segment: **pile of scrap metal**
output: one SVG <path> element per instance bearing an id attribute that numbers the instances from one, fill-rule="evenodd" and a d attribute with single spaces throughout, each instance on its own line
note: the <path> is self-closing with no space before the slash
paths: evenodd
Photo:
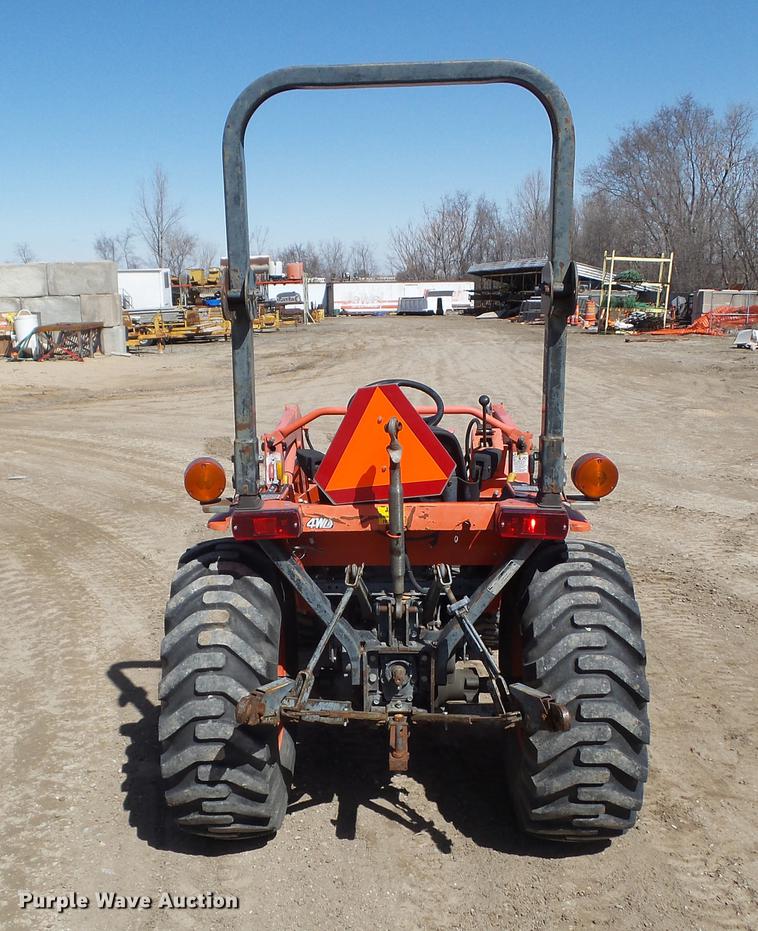
<path id="1" fill-rule="evenodd" d="M 11 312 L 0 314 L 0 356 L 12 361 L 46 361 L 54 359 L 64 359 L 82 361 L 102 351 L 101 340 L 102 322 L 39 323 L 39 315 L 23 310 L 17 313 Z"/>
<path id="2" fill-rule="evenodd" d="M 124 314 L 124 325 L 127 331 L 127 348 L 134 349 L 151 345 L 162 346 L 167 343 L 197 340 L 229 339 L 231 324 L 224 318 L 220 307 L 211 307 L 203 305 L 190 307 L 176 315 L 176 319 L 169 321 L 160 313 L 156 313 L 150 320 L 139 320 L 136 315 Z"/>
<path id="3" fill-rule="evenodd" d="M 649 309 L 635 308 L 626 316 L 617 320 L 608 326 L 618 332 L 624 331 L 645 332 L 655 331 L 660 328 L 663 320 L 663 312 L 659 309 L 647 310 Z"/>

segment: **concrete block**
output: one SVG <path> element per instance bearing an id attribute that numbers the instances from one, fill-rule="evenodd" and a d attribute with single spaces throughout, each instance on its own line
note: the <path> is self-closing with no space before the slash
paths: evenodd
<path id="1" fill-rule="evenodd" d="M 123 354 L 127 353 L 126 338 L 126 332 L 124 327 L 120 325 L 118 326 L 104 327 L 101 331 L 101 345 L 102 351 L 106 354 L 116 353 Z"/>
<path id="2" fill-rule="evenodd" d="M 28 263 L 30 264 L 12 265 L 0 264 L 0 294 L 16 297 L 39 297 L 47 294 L 47 279 L 45 263 Z"/>
<path id="3" fill-rule="evenodd" d="M 81 305 L 79 296 L 49 296 L 45 297 L 29 298 L 22 300 L 22 306 L 33 312 L 39 313 L 41 324 L 66 323 L 81 323 Z"/>
<path id="4" fill-rule="evenodd" d="M 19 298 L 11 297 L 0 297 L 0 313 L 18 312 L 21 307 L 21 301 Z"/>
<path id="5" fill-rule="evenodd" d="M 80 299 L 81 305 L 81 318 L 83 322 L 93 322 L 100 321 L 107 327 L 114 326 L 122 323 L 122 314 L 121 303 L 117 294 L 82 294 Z"/>
<path id="6" fill-rule="evenodd" d="M 118 293 L 117 265 L 113 262 L 100 261 L 102 262 L 56 263 L 48 263 L 47 268 L 47 286 L 49 295 L 69 295 Z"/>

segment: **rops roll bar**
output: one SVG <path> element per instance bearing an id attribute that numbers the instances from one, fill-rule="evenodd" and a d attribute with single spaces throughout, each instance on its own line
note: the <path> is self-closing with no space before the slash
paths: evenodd
<path id="1" fill-rule="evenodd" d="M 253 331 L 252 327 L 254 280 L 250 267 L 244 136 L 251 117 L 265 100 L 287 90 L 339 88 L 503 83 L 520 85 L 533 93 L 546 109 L 552 129 L 552 156 L 550 198 L 551 232 L 549 255 L 542 276 L 543 309 L 546 317 L 543 365 L 543 397 L 541 433 L 539 443 L 539 502 L 545 506 L 558 506 L 565 479 L 563 453 L 566 334 L 567 320 L 575 307 L 576 277 L 571 255 L 575 145 L 573 121 L 567 101 L 558 87 L 542 72 L 526 64 L 510 60 L 480 60 L 295 67 L 270 72 L 249 85 L 234 102 L 224 127 L 223 158 L 228 265 L 225 281 L 225 311 L 232 323 L 235 431 L 234 452 L 234 484 L 241 508 L 260 506 L 254 375 Z"/>

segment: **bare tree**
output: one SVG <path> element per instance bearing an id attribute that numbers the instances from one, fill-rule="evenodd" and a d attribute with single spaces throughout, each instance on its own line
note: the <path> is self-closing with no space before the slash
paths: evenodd
<path id="1" fill-rule="evenodd" d="M 399 280 L 417 280 L 436 277 L 434 271 L 431 267 L 423 239 L 418 226 L 409 221 L 404 228 L 396 228 L 391 231 L 390 240 L 393 255 L 391 263 L 396 275 Z"/>
<path id="2" fill-rule="evenodd" d="M 278 255 L 283 262 L 302 262 L 303 264 L 305 273 L 313 277 L 319 277 L 325 274 L 322 264 L 322 260 L 319 252 L 310 241 L 305 243 L 301 242 L 295 242 L 278 249 Z"/>
<path id="3" fill-rule="evenodd" d="M 758 287 L 758 148 L 753 147 L 741 162 L 726 197 L 727 225 L 723 239 L 723 249 L 725 253 L 725 265 L 729 267 L 730 276 L 727 283 L 739 287 Z"/>
<path id="4" fill-rule="evenodd" d="M 376 273 L 376 264 L 371 246 L 365 241 L 354 241 L 350 247 L 349 258 L 348 262 L 350 273 L 353 277 L 362 278 L 370 277 Z"/>
<path id="5" fill-rule="evenodd" d="M 735 249 L 733 256 L 735 268 L 742 270 L 742 276 L 739 282 L 742 287 L 758 287 L 758 215 L 758 168 L 754 170 L 752 180 L 742 195 L 734 197 L 729 206 L 733 226 L 734 244 Z"/>
<path id="6" fill-rule="evenodd" d="M 116 237 L 117 244 L 123 265 L 128 269 L 137 268 L 141 263 L 141 261 L 134 251 L 133 246 L 135 234 L 131 228 L 127 228 Z"/>
<path id="7" fill-rule="evenodd" d="M 423 220 L 392 231 L 391 242 L 394 258 L 393 264 L 399 278 L 412 279 L 439 279 L 463 277 L 471 265 L 483 261 L 502 258 L 508 242 L 508 236 L 499 210 L 495 202 L 481 195 L 475 202 L 469 192 L 459 191 L 453 194 L 445 194 L 435 208 L 425 207 Z"/>
<path id="8" fill-rule="evenodd" d="M 103 260 L 116 262 L 120 266 L 128 269 L 138 267 L 139 259 L 134 253 L 132 246 L 134 238 L 134 232 L 128 228 L 116 235 L 102 233 L 94 240 L 93 247 L 96 255 Z"/>
<path id="9" fill-rule="evenodd" d="M 750 221 L 741 233 L 758 167 L 758 149 L 751 143 L 754 115 L 747 106 L 733 107 L 719 120 L 710 108 L 697 103 L 691 96 L 682 97 L 674 106 L 663 106 L 646 124 L 635 123 L 625 130 L 605 155 L 583 173 L 592 195 L 605 194 L 611 212 L 620 209 L 633 213 L 639 250 L 652 254 L 674 250 L 674 290 L 684 292 L 703 287 L 718 287 L 755 269 L 758 247 L 755 235 L 742 246 L 744 231 L 750 237 Z M 609 242 L 607 247 L 618 247 L 618 243 Z"/>
<path id="10" fill-rule="evenodd" d="M 23 264 L 28 264 L 37 261 L 37 257 L 27 241 L 15 243 L 14 251 L 15 257 Z"/>
<path id="11" fill-rule="evenodd" d="M 549 244 L 550 226 L 549 199 L 549 184 L 542 171 L 538 170 L 525 177 L 508 206 L 507 221 L 511 239 L 511 249 L 514 257 L 522 258 L 531 257 L 540 257 L 547 254 Z"/>
<path id="12" fill-rule="evenodd" d="M 576 226 L 574 245 L 574 253 L 577 259 L 602 267 L 604 251 L 614 248 L 620 253 L 641 255 L 647 252 L 647 239 L 640 226 L 636 211 L 624 205 L 615 202 L 604 192 L 589 193 L 577 202 L 575 210 Z"/>
<path id="13" fill-rule="evenodd" d="M 278 257 L 284 262 L 302 262 L 305 273 L 312 277 L 340 277 L 348 272 L 350 267 L 349 255 L 342 241 L 336 237 L 328 240 L 322 240 L 316 247 L 311 241 L 303 242 L 294 242 L 282 247 L 278 251 Z"/>
<path id="14" fill-rule="evenodd" d="M 168 260 L 168 240 L 179 224 L 182 217 L 181 207 L 170 204 L 169 187 L 167 176 L 160 165 L 156 165 L 149 182 L 141 182 L 134 214 L 137 227 L 157 267 L 166 267 Z"/>
<path id="15" fill-rule="evenodd" d="M 344 245 L 342 241 L 335 237 L 328 240 L 322 240 L 319 244 L 318 251 L 322 272 L 325 276 L 333 278 L 341 277 L 348 273 L 348 263 Z"/>
<path id="16" fill-rule="evenodd" d="M 175 224 L 165 238 L 164 257 L 167 266 L 171 271 L 172 275 L 181 276 L 197 246 L 197 237 L 184 230 L 180 225 Z"/>
<path id="17" fill-rule="evenodd" d="M 205 242 L 199 244 L 194 251 L 192 261 L 198 267 L 202 268 L 206 271 L 213 266 L 218 252 L 214 243 Z"/>
<path id="18" fill-rule="evenodd" d="M 96 254 L 101 260 L 115 262 L 119 262 L 119 251 L 115 237 L 102 233 L 95 239 L 93 247 Z"/>
<path id="19" fill-rule="evenodd" d="M 269 244 L 269 226 L 256 225 L 250 230 L 249 237 L 249 246 L 251 255 L 264 255 L 268 254 Z"/>

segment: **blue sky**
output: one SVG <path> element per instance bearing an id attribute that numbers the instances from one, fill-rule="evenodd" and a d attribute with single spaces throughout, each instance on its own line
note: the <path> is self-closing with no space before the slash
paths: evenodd
<path id="1" fill-rule="evenodd" d="M 660 106 L 688 92 L 720 112 L 734 102 L 758 103 L 758 14 L 755 2 L 700 0 L 609 4 L 573 0 L 533 2 L 400 2 L 396 0 L 268 3 L 155 0 L 3 3 L 1 10 L 4 37 L 0 84 L 3 142 L 0 152 L 0 261 L 13 259 L 14 242 L 27 241 L 41 260 L 79 260 L 93 257 L 92 241 L 100 231 L 116 232 L 129 225 L 138 183 L 160 162 L 169 177 L 174 198 L 183 204 L 186 227 L 225 254 L 220 149 L 222 127 L 230 105 L 241 89 L 261 73 L 286 65 L 456 58 L 518 58 L 545 70 L 566 92 L 577 124 L 577 169 L 594 160 L 629 121 L 646 119 Z M 367 239 L 382 258 L 391 226 L 404 224 L 445 193 L 459 188 L 489 195 L 503 205 L 526 173 L 549 164 L 548 123 L 539 103 L 519 87 L 485 87 L 291 92 L 268 101 L 253 119 L 247 139 L 251 226 L 267 228 L 270 249 L 294 240 Z"/>

